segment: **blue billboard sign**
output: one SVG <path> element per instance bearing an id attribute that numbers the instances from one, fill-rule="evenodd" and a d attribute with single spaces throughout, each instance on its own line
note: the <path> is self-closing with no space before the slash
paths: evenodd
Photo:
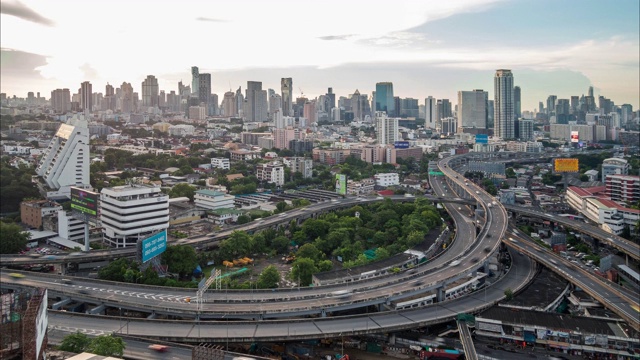
<path id="1" fill-rule="evenodd" d="M 404 149 L 409 148 L 409 142 L 407 141 L 395 141 L 394 145 L 397 150 L 399 148 Z"/>
<path id="2" fill-rule="evenodd" d="M 155 257 L 161 254 L 166 250 L 167 244 L 167 234 L 165 229 L 161 232 L 153 235 L 146 239 L 142 240 L 141 244 L 142 256 L 142 262 L 145 263 Z"/>
<path id="3" fill-rule="evenodd" d="M 488 135 L 486 134 L 477 134 L 475 138 L 475 143 L 478 144 L 488 144 Z"/>

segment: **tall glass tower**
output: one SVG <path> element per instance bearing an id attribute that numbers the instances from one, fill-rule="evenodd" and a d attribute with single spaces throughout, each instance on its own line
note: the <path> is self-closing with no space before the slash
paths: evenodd
<path id="1" fill-rule="evenodd" d="M 383 82 L 379 83 L 376 83 L 376 91 L 375 96 L 376 102 L 375 107 L 375 111 L 383 111 L 387 113 L 387 116 L 392 117 L 396 116 L 394 95 L 393 90 L 393 84 L 390 82 Z"/>
<path id="2" fill-rule="evenodd" d="M 494 79 L 494 136 L 504 139 L 512 139 L 515 137 L 514 130 L 514 80 L 511 70 L 503 69 L 497 69 Z"/>

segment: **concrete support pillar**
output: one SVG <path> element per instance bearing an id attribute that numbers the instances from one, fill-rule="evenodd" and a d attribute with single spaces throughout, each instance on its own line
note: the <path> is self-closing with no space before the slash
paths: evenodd
<path id="1" fill-rule="evenodd" d="M 62 300 L 53 304 L 52 306 L 52 310 L 57 310 L 64 306 L 72 302 L 71 298 L 66 298 Z"/>
<path id="2" fill-rule="evenodd" d="M 321 317 L 325 318 L 327 316 L 326 314 L 326 310 L 324 309 L 323 309 L 321 311 Z"/>
<path id="3" fill-rule="evenodd" d="M 86 311 L 86 313 L 91 314 L 96 314 L 103 313 L 106 308 L 107 307 L 103 304 L 101 304 L 99 305 Z"/>
<path id="4" fill-rule="evenodd" d="M 437 288 L 436 300 L 437 302 L 441 302 L 445 300 L 446 292 L 444 285 L 441 285 L 441 286 Z"/>
<path id="5" fill-rule="evenodd" d="M 151 320 L 156 318 L 156 314 L 157 313 L 153 312 L 151 314 L 147 316 L 147 319 L 151 319 Z"/>
<path id="6" fill-rule="evenodd" d="M 396 337 L 395 333 L 391 333 L 389 336 L 389 340 L 388 341 L 389 345 L 395 345 L 396 343 Z"/>

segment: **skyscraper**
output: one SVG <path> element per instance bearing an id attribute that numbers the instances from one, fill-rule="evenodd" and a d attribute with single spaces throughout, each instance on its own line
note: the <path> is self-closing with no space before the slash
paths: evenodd
<path id="1" fill-rule="evenodd" d="M 87 112 L 91 112 L 92 110 L 92 84 L 88 81 L 86 81 L 81 83 L 80 96 L 80 107 L 83 111 Z"/>
<path id="2" fill-rule="evenodd" d="M 439 99 L 436 104 L 437 118 L 438 122 L 445 118 L 450 117 L 452 116 L 452 112 L 451 105 L 450 101 L 447 99 Z"/>
<path id="3" fill-rule="evenodd" d="M 293 108 L 292 103 L 293 105 L 292 82 L 292 78 L 281 78 L 281 83 L 282 113 L 285 116 L 293 116 Z"/>
<path id="4" fill-rule="evenodd" d="M 547 115 L 550 116 L 555 115 L 556 111 L 556 107 L 557 95 L 549 95 L 546 102 L 547 103 L 546 107 L 547 111 Z"/>
<path id="5" fill-rule="evenodd" d="M 151 107 L 158 107 L 158 102 L 159 88 L 157 78 L 152 75 L 148 75 L 146 79 L 142 83 L 142 107 L 146 108 Z"/>
<path id="6" fill-rule="evenodd" d="M 375 94 L 376 102 L 375 111 L 383 111 L 387 113 L 387 115 L 391 117 L 396 116 L 394 95 L 393 88 L 393 84 L 390 82 L 382 82 L 380 83 L 376 83 L 376 96 Z"/>
<path id="7" fill-rule="evenodd" d="M 483 129 L 487 127 L 487 107 L 488 93 L 482 90 L 475 90 L 471 91 L 458 91 L 458 108 L 457 115 L 458 119 L 457 123 L 459 127 L 474 128 L 481 128 Z"/>
<path id="8" fill-rule="evenodd" d="M 199 89 L 197 90 L 198 94 L 199 102 L 204 105 L 207 109 L 207 115 L 213 115 L 212 101 L 211 96 L 211 74 L 207 73 L 200 73 L 198 77 L 198 81 Z"/>
<path id="9" fill-rule="evenodd" d="M 234 92 L 230 91 L 229 91 L 224 94 L 222 108 L 224 116 L 230 117 L 232 116 L 236 116 L 237 112 L 237 106 Z"/>
<path id="10" fill-rule="evenodd" d="M 335 97 L 335 93 L 333 93 L 333 90 L 330 86 L 326 94 L 327 103 L 326 107 L 326 111 L 330 112 L 329 111 L 332 109 L 336 107 Z"/>
<path id="11" fill-rule="evenodd" d="M 425 99 L 425 128 L 435 129 L 437 121 L 437 103 L 436 99 L 431 96 Z"/>
<path id="12" fill-rule="evenodd" d="M 514 79 L 511 70 L 504 69 L 500 69 L 496 71 L 494 79 L 494 136 L 504 139 L 510 139 L 514 138 Z"/>
<path id="13" fill-rule="evenodd" d="M 515 86 L 514 89 L 514 114 L 516 119 L 518 119 L 522 117 L 521 108 L 521 89 L 519 86 Z"/>
<path id="14" fill-rule="evenodd" d="M 121 111 L 124 113 L 130 113 L 134 111 L 134 104 L 133 89 L 130 83 L 123 82 L 121 86 L 122 97 L 121 102 Z"/>
<path id="15" fill-rule="evenodd" d="M 393 144 L 398 140 L 398 118 L 389 118 L 385 112 L 381 111 L 377 111 L 375 114 L 376 122 L 376 133 L 378 144 L 382 145 Z"/>
<path id="16" fill-rule="evenodd" d="M 69 89 L 65 88 L 66 89 L 57 89 L 51 92 L 51 106 L 54 111 L 58 113 L 65 113 L 71 109 L 71 97 Z"/>
<path id="17" fill-rule="evenodd" d="M 191 68 L 192 78 L 192 84 L 191 88 L 192 92 L 192 96 L 199 97 L 199 87 L 200 89 L 199 82 L 199 71 L 198 67 L 194 66 Z"/>
<path id="18" fill-rule="evenodd" d="M 267 92 L 262 89 L 262 82 L 248 81 L 247 84 L 246 95 L 244 103 L 244 118 L 249 122 L 255 122 L 266 121 L 268 116 L 268 105 Z"/>

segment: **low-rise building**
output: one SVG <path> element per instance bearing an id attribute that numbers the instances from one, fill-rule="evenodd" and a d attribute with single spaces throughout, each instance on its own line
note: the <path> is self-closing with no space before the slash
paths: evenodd
<path id="1" fill-rule="evenodd" d="M 205 209 L 212 210 L 234 208 L 234 202 L 235 196 L 216 191 L 210 190 L 199 190 L 195 192 L 194 201 L 197 206 Z"/>
<path id="2" fill-rule="evenodd" d="M 365 195 L 370 193 L 374 191 L 375 185 L 375 180 L 372 178 L 367 178 L 360 181 L 356 181 L 348 180 L 347 183 L 347 195 Z"/>
<path id="3" fill-rule="evenodd" d="M 272 163 L 260 164 L 256 166 L 256 176 L 259 181 L 265 181 L 269 183 L 273 183 L 279 186 L 284 185 L 284 165 L 279 162 L 270 162 Z"/>
<path id="4" fill-rule="evenodd" d="M 379 173 L 374 175 L 375 185 L 378 186 L 385 187 L 398 185 L 400 184 L 399 177 L 398 173 Z"/>
<path id="5" fill-rule="evenodd" d="M 29 227 L 38 229 L 43 226 L 43 217 L 57 214 L 58 210 L 62 210 L 62 206 L 53 201 L 45 200 L 32 200 L 30 201 L 25 201 L 21 202 L 20 207 L 21 222 Z"/>
<path id="6" fill-rule="evenodd" d="M 613 175 L 607 175 L 605 181 L 606 195 L 614 201 L 625 204 L 632 204 L 640 201 L 640 176 L 620 175 Z"/>
<path id="7" fill-rule="evenodd" d="M 229 170 L 230 168 L 230 160 L 226 158 L 212 158 L 211 161 L 211 167 L 225 170 Z"/>
<path id="8" fill-rule="evenodd" d="M 628 208 L 611 200 L 603 195 L 604 187 L 590 188 L 580 188 L 572 186 L 567 189 L 566 198 L 568 205 L 579 212 L 591 221 L 596 223 L 605 230 L 620 236 L 626 225 L 633 230 L 640 218 L 640 210 Z"/>

